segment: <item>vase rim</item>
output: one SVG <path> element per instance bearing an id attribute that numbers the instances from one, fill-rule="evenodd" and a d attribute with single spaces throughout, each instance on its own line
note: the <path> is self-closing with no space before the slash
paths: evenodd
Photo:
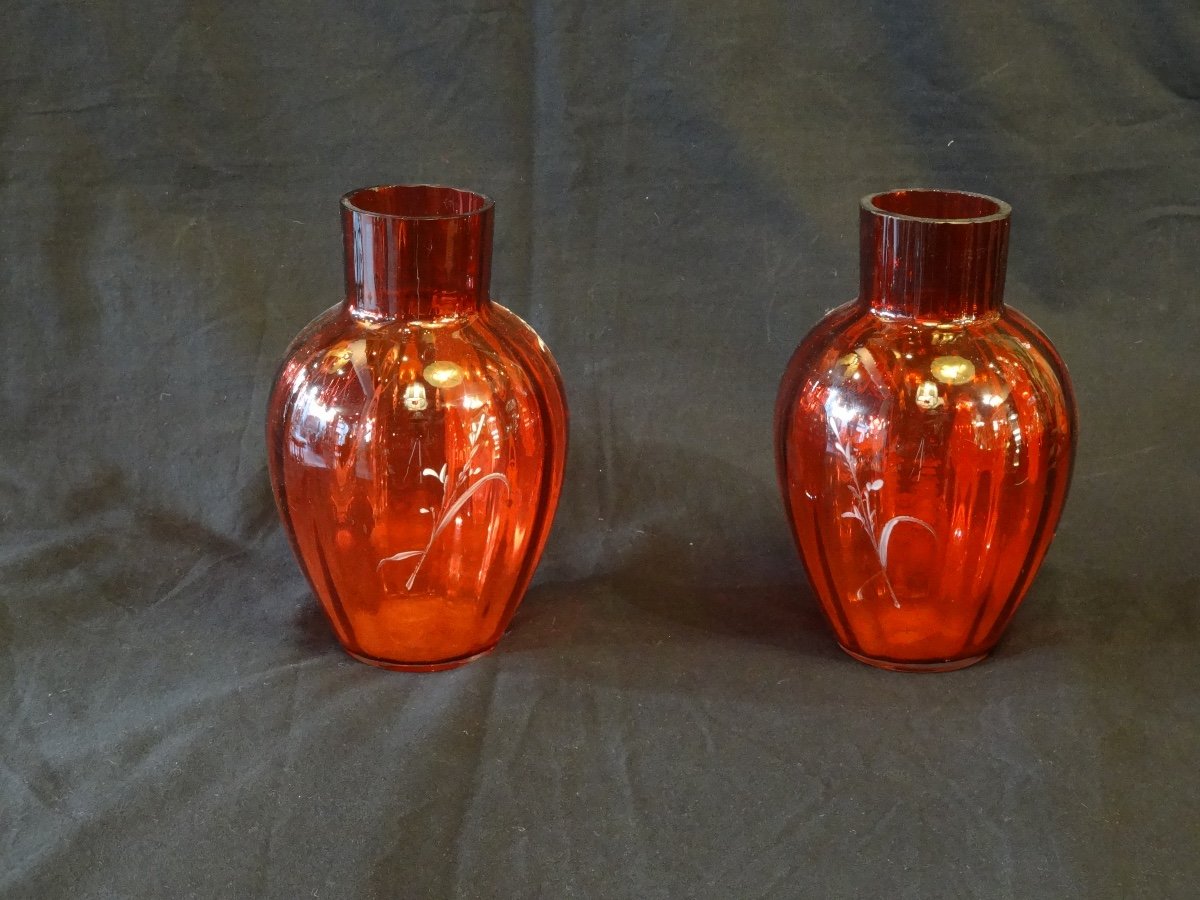
<path id="1" fill-rule="evenodd" d="M 360 187 L 349 191 L 342 195 L 340 202 L 343 207 L 353 213 L 385 219 L 412 221 L 446 221 L 469 218 L 480 215 L 494 208 L 496 202 L 489 196 L 479 192 L 447 185 L 424 183 L 388 183 Z M 402 194 L 414 194 L 412 202 L 415 209 L 419 210 L 423 201 L 427 206 L 430 199 L 437 198 L 443 201 L 457 199 L 459 203 L 471 207 L 460 211 L 446 212 L 397 212 L 376 208 L 365 201 L 373 196 L 385 196 L 394 201 Z"/>
<path id="2" fill-rule="evenodd" d="M 861 208 L 872 215 L 930 224 L 967 225 L 996 222 L 1009 218 L 1012 210 L 1009 203 L 989 195 L 967 191 L 931 188 L 910 187 L 887 190 L 866 195 L 860 201 Z M 922 214 L 921 203 L 933 201 L 945 205 L 960 204 L 963 215 Z"/>

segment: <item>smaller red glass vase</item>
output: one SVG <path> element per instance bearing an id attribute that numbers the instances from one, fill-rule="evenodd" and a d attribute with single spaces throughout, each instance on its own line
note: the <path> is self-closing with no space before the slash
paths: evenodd
<path id="1" fill-rule="evenodd" d="M 342 198 L 346 299 L 308 324 L 288 350 L 270 398 L 267 438 L 271 480 L 282 521 L 302 568 L 344 648 L 357 659 L 386 668 L 427 671 L 458 666 L 495 646 L 526 590 L 545 544 L 560 492 L 567 441 L 567 412 L 559 371 L 548 349 L 528 325 L 489 297 L 494 203 L 480 194 L 439 186 L 395 185 L 356 190 Z"/>
<path id="2" fill-rule="evenodd" d="M 868 196 L 861 203 L 861 292 L 858 300 L 830 312 L 801 343 L 786 369 L 776 407 L 776 466 L 791 526 L 812 587 L 842 649 L 860 661 L 893 670 L 934 671 L 961 668 L 983 659 L 999 640 L 1043 561 L 1065 502 L 1074 457 L 1076 413 L 1067 370 L 1053 346 L 1029 319 L 1002 303 L 1011 208 L 1000 200 L 967 192 L 900 190 Z"/>

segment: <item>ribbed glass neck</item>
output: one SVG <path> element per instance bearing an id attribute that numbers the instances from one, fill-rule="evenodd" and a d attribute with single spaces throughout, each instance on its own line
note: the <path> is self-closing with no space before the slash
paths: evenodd
<path id="1" fill-rule="evenodd" d="M 384 185 L 352 191 L 342 198 L 347 302 L 353 312 L 377 319 L 432 320 L 472 314 L 489 301 L 494 204 L 487 196 L 453 188 L 428 185 Z"/>
<path id="2" fill-rule="evenodd" d="M 1002 308 L 1011 208 L 1005 202 L 983 195 L 964 192 L 918 189 L 904 189 L 870 195 L 861 200 L 860 227 L 860 301 L 881 316 L 933 322 L 964 321 L 998 314 Z"/>

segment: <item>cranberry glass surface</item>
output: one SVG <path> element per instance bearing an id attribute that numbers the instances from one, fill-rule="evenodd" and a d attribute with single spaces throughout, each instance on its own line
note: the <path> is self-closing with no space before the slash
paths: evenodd
<path id="1" fill-rule="evenodd" d="M 1074 453 L 1076 412 L 1065 365 L 1046 337 L 1026 317 L 1002 303 L 1010 208 L 994 198 L 961 192 L 901 190 L 866 197 L 861 209 L 861 296 L 828 314 L 799 345 L 783 377 L 776 410 L 777 469 L 794 536 L 813 588 L 843 650 L 865 663 L 900 670 L 948 670 L 976 663 L 996 644 L 1029 586 L 1051 542 L 1067 493 Z"/>
<path id="2" fill-rule="evenodd" d="M 271 478 L 281 517 L 302 567 L 345 649 L 362 661 L 394 669 L 433 670 L 459 665 L 495 646 L 515 611 L 543 550 L 561 487 L 567 436 L 567 414 L 559 371 L 547 348 L 526 323 L 488 297 L 494 204 L 484 196 L 450 188 L 418 185 L 366 188 L 342 199 L 347 299 L 310 323 L 288 350 L 270 400 L 267 432 Z"/>

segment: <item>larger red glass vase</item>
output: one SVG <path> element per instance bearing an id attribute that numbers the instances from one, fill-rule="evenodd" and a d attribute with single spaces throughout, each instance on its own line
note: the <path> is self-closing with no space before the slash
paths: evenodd
<path id="1" fill-rule="evenodd" d="M 444 187 L 396 185 L 355 190 L 342 198 L 346 299 L 308 324 L 288 351 L 269 402 L 268 428 L 270 472 L 278 508 L 296 555 L 339 640 L 353 657 L 385 668 L 422 671 L 454 667 L 486 652 L 498 642 L 522 598 L 542 552 L 560 492 L 567 441 L 567 413 L 559 371 L 549 351 L 529 325 L 489 297 L 494 204 L 482 195 Z"/>
<path id="2" fill-rule="evenodd" d="M 799 345 L 784 374 L 776 409 L 776 463 L 790 523 L 812 587 L 843 650 L 863 662 L 896 670 L 950 670 L 978 662 L 996 645 L 1034 578 L 1051 541 L 1065 501 L 1074 457 L 1076 414 L 1066 367 L 1048 339 L 1028 318 L 1002 303 L 1011 208 L 999 200 L 977 194 L 929 190 L 901 190 L 868 196 L 861 203 L 861 293 L 857 300 L 830 312 Z"/>

